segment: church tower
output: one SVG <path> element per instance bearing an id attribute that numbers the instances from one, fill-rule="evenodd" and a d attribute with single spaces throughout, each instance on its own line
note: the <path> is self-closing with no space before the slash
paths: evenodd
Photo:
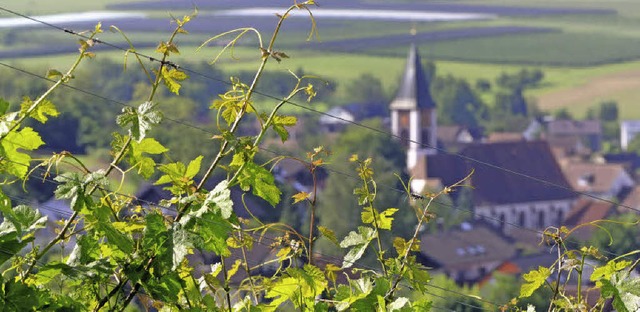
<path id="1" fill-rule="evenodd" d="M 391 120 L 391 130 L 394 135 L 401 138 L 403 146 L 407 149 L 407 169 L 417 178 L 426 175 L 426 157 L 436 153 L 437 135 L 437 124 L 436 105 L 431 96 L 429 89 L 429 82 L 424 72 L 416 46 L 412 43 L 408 55 L 405 69 L 396 97 L 390 104 Z"/>

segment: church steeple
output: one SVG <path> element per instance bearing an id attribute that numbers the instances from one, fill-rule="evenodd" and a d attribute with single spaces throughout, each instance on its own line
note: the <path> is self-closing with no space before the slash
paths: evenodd
<path id="1" fill-rule="evenodd" d="M 403 144 L 407 149 L 407 166 L 410 172 L 430 154 L 435 154 L 437 126 L 436 104 L 432 98 L 429 89 L 430 84 L 424 71 L 416 45 L 412 44 L 409 51 L 405 68 L 395 99 L 390 103 L 392 133 L 396 136 L 401 138 Z M 426 175 L 426 172 L 414 174 L 418 176 Z"/>
<path id="2" fill-rule="evenodd" d="M 436 106 L 431 96 L 429 89 L 429 82 L 426 77 L 416 45 L 412 44 L 410 48 L 401 82 L 396 96 L 390 106 L 390 110 L 405 110 L 418 109 L 435 108 Z"/>

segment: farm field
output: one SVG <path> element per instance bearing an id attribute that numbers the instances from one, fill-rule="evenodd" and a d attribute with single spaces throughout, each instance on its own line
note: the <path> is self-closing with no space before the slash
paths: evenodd
<path id="1" fill-rule="evenodd" d="M 474 82 L 480 78 L 492 81 L 503 72 L 514 72 L 524 68 L 541 68 L 545 73 L 544 83 L 537 89 L 529 91 L 526 95 L 537 98 L 540 108 L 552 110 L 565 107 L 579 116 L 591 106 L 606 100 L 618 100 L 624 118 L 640 118 L 640 109 L 635 109 L 636 98 L 640 97 L 640 61 L 640 3 L 628 0 L 614 0 L 605 2 L 568 0 L 556 1 L 544 0 L 506 1 L 482 0 L 447 3 L 410 1 L 390 4 L 383 1 L 350 1 L 324 0 L 320 8 L 367 8 L 381 10 L 436 10 L 444 12 L 462 12 L 472 10 L 476 13 L 495 15 L 494 19 L 436 23 L 395 21 L 319 19 L 319 40 L 302 43 L 311 27 L 308 19 L 289 19 L 279 47 L 292 57 L 281 64 L 274 63 L 271 70 L 281 71 L 302 69 L 338 81 L 338 94 L 348 102 L 348 83 L 365 73 L 371 73 L 383 82 L 387 95 L 393 93 L 410 42 L 417 39 L 423 58 L 436 61 L 439 76 L 449 74 Z M 273 28 L 273 18 L 241 18 L 210 15 L 221 9 L 250 7 L 257 2 L 250 0 L 228 0 L 212 2 L 151 1 L 137 2 L 118 0 L 78 5 L 66 0 L 54 5 L 35 5 L 34 1 L 5 1 L 4 5 L 22 13 L 37 14 L 62 12 L 59 8 L 74 7 L 64 12 L 103 9 L 145 11 L 149 18 L 144 20 L 122 20 L 115 23 L 128 34 L 145 54 L 153 54 L 153 48 L 170 28 L 167 11 L 185 13 L 196 3 L 201 15 L 189 25 L 191 34 L 181 44 L 181 54 L 175 62 L 211 60 L 214 54 L 211 50 L 195 54 L 195 46 L 211 35 L 248 24 L 267 32 Z M 66 54 L 76 52 L 75 38 L 52 30 L 29 30 L 30 36 L 17 36 L 20 40 L 10 46 L 0 46 L 0 59 L 16 64 L 54 66 L 59 69 L 72 58 Z M 246 47 L 256 41 L 250 35 L 235 51 L 240 60 L 233 60 L 226 56 L 217 66 L 228 72 L 255 69 L 256 48 Z M 122 61 L 122 52 L 103 50 L 98 52 L 98 57 Z M 292 1 L 286 0 L 269 0 L 260 2 L 264 7 L 283 7 Z M 105 33 L 102 39 L 125 46 L 118 35 Z M 70 24 L 74 30 L 92 27 L 91 23 Z M 418 33 L 414 38 L 408 34 L 411 27 Z M 482 96 L 489 102 L 494 98 L 490 93 Z M 0 32 L 0 44 L 7 33 Z M 17 55 L 28 58 L 14 59 Z"/>

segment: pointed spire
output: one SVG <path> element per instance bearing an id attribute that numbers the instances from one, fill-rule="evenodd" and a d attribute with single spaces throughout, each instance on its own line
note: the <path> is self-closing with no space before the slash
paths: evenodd
<path id="1" fill-rule="evenodd" d="M 435 108 L 435 103 L 432 98 L 429 89 L 429 83 L 424 72 L 418 52 L 415 44 L 412 44 L 410 48 L 404 73 L 396 96 L 390 106 L 390 110 L 410 110 L 424 108 Z"/>

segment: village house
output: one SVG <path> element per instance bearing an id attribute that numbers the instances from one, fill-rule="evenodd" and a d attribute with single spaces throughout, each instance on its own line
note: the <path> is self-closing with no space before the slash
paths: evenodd
<path id="1" fill-rule="evenodd" d="M 590 154 L 601 150 L 602 146 L 602 126 L 600 120 L 569 120 L 560 119 L 556 120 L 550 120 L 545 123 L 546 130 L 544 134 L 545 138 L 553 148 L 561 148 L 567 155 L 584 154 Z"/>
<path id="2" fill-rule="evenodd" d="M 624 166 L 620 164 L 601 163 L 581 162 L 569 161 L 562 164 L 562 169 L 568 181 L 573 189 L 582 193 L 595 197 L 611 200 L 618 199 L 632 188 L 635 184 L 630 174 L 625 170 Z"/>
<path id="3" fill-rule="evenodd" d="M 420 241 L 421 256 L 425 265 L 445 274 L 460 284 L 474 284 L 505 261 L 516 255 L 516 248 L 513 243 L 496 231 L 494 227 L 481 223 L 472 224 L 464 222 L 458 229 L 423 235 Z"/>

